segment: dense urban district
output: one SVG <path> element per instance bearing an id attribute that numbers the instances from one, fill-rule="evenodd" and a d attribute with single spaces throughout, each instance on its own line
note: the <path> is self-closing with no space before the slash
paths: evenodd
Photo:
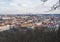
<path id="1" fill-rule="evenodd" d="M 0 42 L 59 42 L 60 37 L 59 39 L 60 35 L 60 18 L 58 14 L 58 16 L 54 15 L 50 14 L 52 15 L 46 15 L 48 14 L 44 15 L 0 15 Z"/>

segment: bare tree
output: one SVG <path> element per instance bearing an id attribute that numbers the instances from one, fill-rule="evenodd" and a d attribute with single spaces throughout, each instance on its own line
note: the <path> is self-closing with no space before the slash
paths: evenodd
<path id="1" fill-rule="evenodd" d="M 52 9 L 46 12 L 54 11 L 58 8 L 60 7 L 60 0 L 50 8 Z"/>

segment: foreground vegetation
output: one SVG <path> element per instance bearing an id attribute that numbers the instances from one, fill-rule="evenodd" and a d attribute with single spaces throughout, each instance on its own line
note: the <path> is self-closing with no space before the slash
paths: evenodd
<path id="1" fill-rule="evenodd" d="M 60 35 L 60 26 L 58 30 L 59 31 L 54 32 L 56 31 L 46 32 L 39 30 L 33 30 L 35 31 L 29 30 L 24 32 L 22 31 L 23 32 L 16 30 L 18 29 L 13 29 L 1 32 L 0 33 L 0 42 L 59 42 L 60 38 L 59 39 Z"/>

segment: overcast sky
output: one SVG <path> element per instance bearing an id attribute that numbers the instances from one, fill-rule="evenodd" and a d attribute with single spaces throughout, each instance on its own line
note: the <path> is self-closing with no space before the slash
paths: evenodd
<path id="1" fill-rule="evenodd" d="M 57 4 L 58 0 L 49 0 L 45 2 L 43 2 L 40 0 L 0 0 L 0 14 L 27 14 L 25 13 L 29 14 L 27 13 L 37 14 L 35 13 L 39 14 L 50 13 L 54 14 L 52 13 L 58 13 L 59 14 L 60 13 L 60 9 L 56 9 L 55 11 L 48 12 L 46 12 L 52 8 L 49 7 L 52 7 L 56 2 Z"/>

